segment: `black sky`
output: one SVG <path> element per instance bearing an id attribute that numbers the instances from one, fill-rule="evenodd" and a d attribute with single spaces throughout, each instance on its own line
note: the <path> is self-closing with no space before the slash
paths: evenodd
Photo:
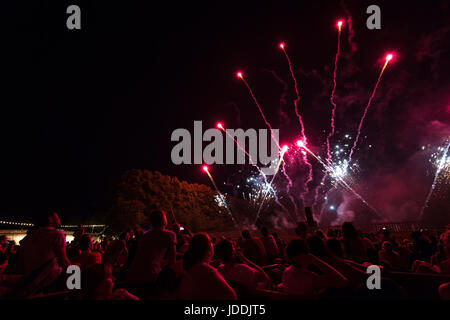
<path id="1" fill-rule="evenodd" d="M 327 128 L 329 107 L 313 103 L 322 90 L 329 92 L 317 78 L 301 76 L 300 68 L 307 73 L 316 70 L 328 82 L 336 45 L 335 21 L 341 17 L 352 19 L 357 49 L 341 66 L 348 71 L 346 81 L 359 83 L 346 91 L 342 86 L 337 92 L 340 97 L 358 95 L 365 102 L 379 71 L 379 61 L 389 49 L 398 53 L 398 59 L 386 75 L 380 91 L 390 98 L 370 115 L 373 121 L 366 127 L 370 140 L 383 150 L 375 162 L 383 161 L 395 171 L 410 158 L 424 141 L 412 139 L 411 129 L 422 120 L 424 125 L 438 119 L 448 128 L 450 111 L 437 113 L 446 107 L 441 101 L 446 97 L 450 76 L 448 47 L 436 41 L 427 44 L 427 37 L 448 38 L 449 1 L 317 1 L 235 2 L 183 3 L 143 1 L 47 1 L 2 2 L 1 16 L 2 66 L 0 73 L 5 83 L 2 87 L 1 145 L 2 159 L 0 186 L 0 216 L 22 218 L 38 204 L 51 205 L 69 218 L 88 217 L 107 196 L 113 182 L 127 169 L 136 168 L 155 170 L 193 182 L 209 184 L 197 166 L 176 166 L 171 163 L 170 153 L 174 144 L 170 140 L 171 132 L 177 128 L 193 129 L 193 120 L 202 120 L 205 126 L 213 127 L 217 120 L 225 122 L 228 127 L 265 128 L 245 88 L 234 76 L 236 69 L 244 70 L 274 126 L 287 129 L 281 133 L 283 139 L 295 137 L 296 121 L 286 124 L 281 122 L 279 102 L 284 87 L 266 70 L 274 70 L 289 86 L 288 99 L 293 98 L 287 64 L 276 45 L 284 40 L 300 79 L 304 81 L 305 103 L 311 106 L 303 113 L 312 144 L 323 144 L 323 130 Z M 405 111 L 412 98 L 405 102 L 402 95 L 412 91 L 420 96 L 413 98 L 418 104 L 435 99 L 429 110 L 413 120 L 404 122 Z M 351 131 L 356 129 L 362 104 L 342 104 L 337 121 Z M 66 7 L 77 3 L 82 9 L 82 30 L 76 31 L 66 29 Z M 382 30 L 366 29 L 366 7 L 378 3 L 382 12 Z M 215 169 L 216 180 L 222 181 L 237 168 L 222 166 Z M 351 55 L 348 29 L 343 29 L 342 52 Z M 428 50 L 418 64 L 418 47 Z M 386 173 L 375 164 L 372 171 Z M 292 112 L 291 101 L 283 110 Z"/>

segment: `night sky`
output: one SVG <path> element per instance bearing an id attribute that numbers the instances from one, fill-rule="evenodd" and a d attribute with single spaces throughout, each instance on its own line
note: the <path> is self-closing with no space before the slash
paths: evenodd
<path id="1" fill-rule="evenodd" d="M 2 159 L 0 186 L 0 216 L 18 220 L 25 219 L 36 206 L 50 206 L 58 210 L 66 221 L 87 220 L 108 198 L 112 185 L 125 170 L 134 168 L 158 171 L 190 182 L 210 184 L 198 165 L 173 165 L 171 161 L 171 132 L 179 127 L 193 131 L 193 120 L 202 120 L 205 130 L 221 120 L 228 128 L 266 128 L 244 85 L 235 76 L 236 70 L 243 70 L 273 127 L 281 129 L 281 141 L 292 141 L 298 137 L 299 131 L 292 104 L 295 94 L 285 58 L 277 46 L 284 41 L 300 84 L 302 99 L 300 105 L 309 142 L 319 151 L 329 130 L 331 77 L 336 47 L 336 20 L 342 17 L 346 22 L 342 34 L 336 94 L 337 112 L 337 137 L 345 133 L 353 135 L 387 52 L 395 52 L 395 59 L 384 75 L 366 120 L 359 151 L 355 156 L 364 164 L 358 187 L 382 212 L 396 221 L 416 219 L 433 177 L 424 145 L 437 146 L 450 134 L 450 30 L 448 1 L 318 1 L 235 2 L 181 3 L 144 1 L 46 1 L 2 2 L 0 24 L 2 47 L 1 141 Z M 66 9 L 69 4 L 79 4 L 82 12 L 82 30 L 68 30 Z M 368 30 L 366 8 L 373 3 L 381 7 L 381 30 Z M 213 177 L 221 183 L 238 171 L 236 166 L 216 165 Z"/>

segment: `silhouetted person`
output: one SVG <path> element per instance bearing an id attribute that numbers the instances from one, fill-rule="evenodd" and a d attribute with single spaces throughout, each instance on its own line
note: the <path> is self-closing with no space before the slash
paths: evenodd
<path id="1" fill-rule="evenodd" d="M 159 274 L 164 266 L 173 266 L 176 258 L 176 237 L 174 232 L 165 229 L 167 224 L 166 213 L 161 210 L 159 211 L 154 211 L 150 216 L 150 222 L 153 228 L 145 234 L 139 242 L 135 257 L 127 274 L 127 280 L 132 283 L 137 284 L 150 284 L 155 283 Z"/>
<path id="2" fill-rule="evenodd" d="M 259 238 L 251 236 L 249 230 L 245 229 L 242 233 L 243 240 L 242 243 L 243 253 L 246 258 L 260 266 L 267 265 L 267 255 L 266 251 L 262 242 Z"/>
<path id="3" fill-rule="evenodd" d="M 222 262 L 218 269 L 227 281 L 240 284 L 249 289 L 255 289 L 256 287 L 267 288 L 271 282 L 269 277 L 260 267 L 253 263 L 244 256 L 241 251 L 235 250 L 233 243 L 229 240 L 224 239 L 220 241 L 215 247 L 215 251 L 217 258 L 221 260 Z"/>
<path id="4" fill-rule="evenodd" d="M 361 263 L 367 260 L 367 254 L 365 246 L 363 242 L 353 224 L 349 222 L 345 222 L 342 227 L 342 239 L 345 258 Z"/>
<path id="5" fill-rule="evenodd" d="M 237 297 L 235 292 L 229 285 L 218 271 L 209 264 L 214 253 L 213 245 L 209 236 L 204 233 L 200 233 L 193 236 L 189 243 L 189 248 L 184 255 L 183 262 L 183 267 L 186 272 L 181 281 L 177 294 L 178 299 L 191 300 L 236 300 Z"/>
<path id="6" fill-rule="evenodd" d="M 102 258 L 100 253 L 92 251 L 93 247 L 92 239 L 89 234 L 83 234 L 79 241 L 79 248 L 81 251 L 80 255 L 72 259 L 72 264 L 78 264 L 83 270 L 97 264 L 100 263 Z"/>
<path id="7" fill-rule="evenodd" d="M 277 244 L 273 236 L 269 234 L 268 230 L 266 227 L 262 227 L 261 230 L 261 238 L 260 238 L 263 244 L 267 254 L 268 259 L 268 263 L 273 263 L 277 257 L 278 259 L 280 255 Z"/>
<path id="8" fill-rule="evenodd" d="M 57 229 L 61 224 L 60 218 L 56 212 L 49 211 L 36 217 L 35 222 L 35 228 L 28 233 L 20 242 L 20 252 L 23 263 L 25 274 L 26 275 L 39 268 L 51 260 L 55 261 L 54 273 L 62 272 L 62 268 L 66 268 L 70 263 L 66 254 L 66 247 L 65 234 Z"/>
<path id="9" fill-rule="evenodd" d="M 294 239 L 289 244 L 287 248 L 287 255 L 291 264 L 283 273 L 281 287 L 284 291 L 290 294 L 303 296 L 311 298 L 319 294 L 323 290 L 332 287 L 345 287 L 348 283 L 347 279 L 335 269 L 320 259 L 309 253 L 306 242 L 300 239 Z M 312 266 L 320 271 L 320 274 L 314 273 L 307 268 Z"/>

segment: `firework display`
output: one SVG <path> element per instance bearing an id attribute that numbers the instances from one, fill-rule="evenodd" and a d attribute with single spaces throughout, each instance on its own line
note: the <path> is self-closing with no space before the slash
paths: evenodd
<path id="1" fill-rule="evenodd" d="M 322 207 L 317 211 L 322 212 L 327 205 L 326 202 L 329 192 L 334 188 L 341 188 L 349 192 L 367 206 L 371 210 L 376 213 L 376 209 L 367 202 L 352 186 L 355 181 L 355 173 L 358 168 L 358 164 L 352 162 L 352 157 L 359 140 L 363 124 L 384 72 L 389 63 L 393 59 L 393 54 L 388 54 L 385 58 L 385 62 L 382 68 L 368 102 L 364 109 L 352 147 L 348 151 L 351 140 L 350 135 L 346 134 L 343 145 L 337 144 L 332 149 L 330 140 L 336 132 L 335 124 L 335 120 L 337 105 L 335 99 L 335 95 L 337 84 L 337 79 L 338 60 L 340 52 L 340 42 L 343 24 L 343 20 L 338 20 L 336 24 L 338 30 L 337 43 L 337 48 L 334 60 L 334 65 L 332 79 L 333 84 L 329 100 L 331 105 L 330 129 L 325 141 L 326 147 L 326 156 L 324 161 L 320 155 L 316 155 L 311 149 L 307 147 L 308 141 L 305 131 L 305 126 L 303 118 L 299 110 L 300 95 L 297 81 L 291 60 L 286 51 L 286 44 L 283 42 L 278 45 L 283 52 L 289 67 L 290 74 L 294 84 L 295 94 L 295 98 L 293 102 L 295 114 L 298 120 L 300 127 L 300 139 L 296 143 L 300 150 L 301 161 L 308 167 L 307 177 L 304 181 L 303 191 L 298 195 L 304 206 L 309 202 L 317 208 L 319 207 L 318 202 L 322 203 Z M 268 185 L 271 187 L 276 179 L 281 163 L 283 176 L 287 181 L 285 193 L 293 205 L 295 213 L 297 213 L 297 206 L 295 196 L 290 193 L 293 185 L 293 180 L 288 173 L 289 167 L 293 162 L 295 155 L 283 160 L 288 147 L 284 145 L 280 152 L 280 158 L 277 164 L 275 172 Z M 313 166 L 308 159 L 308 155 L 315 159 L 323 168 L 323 174 L 320 181 L 315 188 L 313 197 L 306 198 L 309 188 L 309 184 L 314 181 L 313 172 Z M 236 76 L 244 82 L 264 121 L 271 131 L 273 130 L 271 125 L 268 120 L 248 83 L 245 79 L 242 71 L 237 71 Z M 258 210 L 255 221 L 258 219 L 269 189 L 266 189 Z M 319 200 L 320 194 L 319 189 L 328 188 L 323 198 Z M 328 175 L 330 178 L 330 184 L 326 188 L 326 182 Z M 328 205 L 331 211 L 335 209 L 335 205 Z M 285 208 L 277 199 L 277 203 L 285 209 Z M 224 130 L 221 124 L 220 129 Z M 279 141 L 276 142 L 279 147 Z"/>
<path id="2" fill-rule="evenodd" d="M 446 146 L 442 146 L 438 147 L 436 152 L 431 155 L 430 160 L 435 171 L 434 178 L 432 184 L 428 193 L 421 211 L 421 216 L 423 216 L 424 211 L 428 206 L 431 198 L 437 186 L 445 186 L 450 178 L 450 157 L 448 153 L 450 146 L 450 140 L 446 141 Z"/>
<path id="3" fill-rule="evenodd" d="M 348 128 L 336 127 L 336 118 L 339 111 L 338 107 L 340 95 L 336 95 L 339 71 L 338 66 L 341 53 L 341 39 L 344 28 L 344 20 L 340 19 L 336 22 L 337 36 L 337 43 L 330 80 L 331 85 L 328 98 L 330 114 L 328 130 L 324 130 L 325 136 L 319 143 L 310 144 L 305 127 L 304 112 L 309 106 L 304 103 L 300 106 L 301 97 L 296 72 L 287 51 L 287 46 L 285 42 L 279 43 L 278 47 L 282 51 L 286 61 L 295 94 L 292 99 L 293 110 L 300 129 L 296 138 L 291 136 L 291 144 L 280 146 L 280 142 L 274 137 L 273 128 L 242 71 L 236 71 L 236 77 L 244 83 L 266 126 L 270 129 L 272 138 L 278 147 L 279 157 L 277 161 L 272 161 L 272 165 L 276 167 L 273 175 L 268 179 L 262 172 L 256 161 L 224 127 L 222 123 L 217 123 L 217 128 L 221 130 L 234 141 L 239 149 L 246 154 L 252 166 L 259 172 L 256 176 L 252 172 L 246 182 L 251 184 L 250 191 L 242 196 L 258 208 L 254 220 L 255 224 L 259 219 L 263 208 L 267 200 L 273 200 L 286 216 L 298 218 L 299 207 L 312 206 L 315 216 L 319 221 L 325 211 L 332 211 L 339 215 L 341 207 L 340 201 L 331 197 L 332 194 L 345 192 L 347 196 L 364 205 L 374 219 L 380 218 L 376 208 L 370 204 L 363 195 L 366 191 L 360 188 L 361 170 L 365 169 L 364 163 L 354 158 L 355 152 L 363 147 L 371 149 L 373 144 L 363 144 L 361 137 L 364 125 L 385 71 L 394 58 L 394 53 L 388 53 L 384 58 L 384 62 L 366 105 L 362 109 L 362 114 L 354 134 L 350 134 Z M 446 185 L 446 180 L 450 175 L 449 167 L 450 160 L 447 154 L 449 144 L 440 147 L 431 157 L 434 165 L 434 178 L 422 209 L 422 214 L 436 190 L 436 185 Z M 278 81 L 283 81 L 273 72 Z M 364 143 L 367 142 L 367 136 L 364 136 Z M 286 89 L 289 85 L 283 82 Z M 301 174 L 294 177 L 300 170 Z"/>
<path id="4" fill-rule="evenodd" d="M 209 170 L 208 165 L 207 167 L 206 165 L 202 167 L 203 171 L 207 174 L 217 193 L 219 200 L 218 205 L 221 206 L 225 207 L 230 217 L 237 228 L 238 228 L 238 226 L 230 209 L 229 206 L 228 206 L 224 196 L 217 186 Z"/>

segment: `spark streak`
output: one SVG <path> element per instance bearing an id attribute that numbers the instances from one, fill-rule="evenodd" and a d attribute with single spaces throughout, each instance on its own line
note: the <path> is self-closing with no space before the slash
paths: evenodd
<path id="1" fill-rule="evenodd" d="M 293 70 L 291 61 L 285 49 L 285 44 L 281 42 L 280 47 L 284 54 L 288 63 L 291 75 L 294 82 L 294 86 L 296 94 L 296 98 L 294 101 L 294 108 L 300 125 L 301 131 L 301 139 L 307 144 L 307 139 L 305 134 L 305 130 L 303 120 L 298 110 L 298 102 L 300 101 L 300 97 L 298 87 L 298 83 L 295 77 L 294 71 Z M 304 187 L 305 193 L 308 192 L 308 185 L 313 179 L 313 175 L 312 166 L 309 162 L 306 154 L 302 154 L 302 158 L 304 162 L 308 168 L 308 177 L 305 182 Z"/>
<path id="2" fill-rule="evenodd" d="M 248 157 L 252 165 L 257 168 L 257 169 L 261 175 L 265 176 L 262 172 L 260 168 L 252 158 L 252 156 L 246 151 L 244 147 L 242 147 L 236 139 L 223 127 L 222 123 L 218 123 L 217 126 L 217 128 L 223 131 L 235 142 L 239 149 L 245 153 Z"/>
<path id="3" fill-rule="evenodd" d="M 273 134 L 273 130 L 270 124 L 266 118 L 259 103 L 258 102 L 251 88 L 245 79 L 242 72 L 240 71 L 236 73 L 237 77 L 241 79 L 247 87 L 251 96 L 259 110 L 262 117 L 266 124 L 269 128 L 271 132 L 272 139 L 276 142 L 278 148 L 280 147 L 279 144 L 279 142 L 275 138 Z"/>
<path id="4" fill-rule="evenodd" d="M 224 131 L 236 144 L 240 150 L 241 150 L 248 156 L 251 163 L 258 171 L 263 178 L 265 183 L 267 184 L 267 179 L 266 175 L 262 172 L 260 168 L 252 158 L 252 157 L 239 143 L 223 126 L 222 123 L 218 123 L 217 126 L 220 130 Z"/>
<path id="5" fill-rule="evenodd" d="M 255 220 L 253 224 L 255 224 L 258 219 L 262 208 L 268 193 L 279 170 L 280 166 L 283 161 L 284 155 L 288 149 L 288 147 L 284 145 L 281 151 L 280 157 L 275 170 L 274 174 L 271 179 L 269 185 L 266 189 L 266 191 L 259 207 Z M 277 205 L 278 204 L 286 210 L 287 210 L 282 204 L 277 201 Z"/>
<path id="6" fill-rule="evenodd" d="M 343 22 L 342 20 L 337 21 L 338 32 L 337 49 L 334 62 L 333 82 L 333 86 L 330 97 L 330 102 L 332 106 L 331 118 L 330 123 L 330 128 L 331 128 L 326 140 L 327 154 L 327 164 L 329 167 L 331 158 L 330 147 L 330 138 L 334 135 L 335 131 L 335 126 L 334 121 L 335 123 L 336 104 L 334 100 L 334 97 L 337 84 L 336 82 L 337 70 L 337 64 L 340 51 L 340 46 L 341 30 Z M 316 204 L 318 197 L 319 190 L 322 185 L 324 185 L 328 172 L 326 170 L 321 180 L 320 184 L 316 187 L 314 200 L 314 204 Z"/>
<path id="7" fill-rule="evenodd" d="M 350 163 L 352 159 L 352 156 L 356 147 L 361 133 L 361 129 L 365 118 L 367 114 L 368 110 L 370 106 L 379 84 L 382 76 L 389 62 L 393 57 L 393 54 L 388 54 L 385 59 L 385 63 L 379 75 L 378 79 L 370 97 L 367 105 L 364 110 L 364 112 L 359 124 L 356 138 L 355 139 L 354 143 L 350 151 L 348 162 Z"/>

